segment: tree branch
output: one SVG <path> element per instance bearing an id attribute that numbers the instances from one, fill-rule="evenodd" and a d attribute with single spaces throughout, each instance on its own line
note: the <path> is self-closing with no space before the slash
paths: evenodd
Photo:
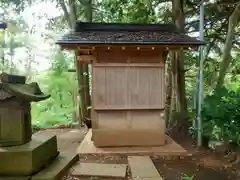
<path id="1" fill-rule="evenodd" d="M 68 1 L 69 3 L 69 17 L 72 30 L 74 27 L 75 29 L 76 19 L 77 21 L 76 12 L 76 1 L 74 0 L 70 0 Z"/>
<path id="2" fill-rule="evenodd" d="M 220 66 L 220 70 L 218 79 L 216 89 L 220 88 L 223 85 L 226 72 L 230 64 L 232 58 L 231 55 L 231 50 L 233 46 L 233 44 L 235 28 L 239 22 L 240 20 L 240 1 L 239 1 L 235 8 L 235 9 L 232 14 L 229 18 L 228 34 L 226 39 L 223 52 L 222 61 Z"/>
<path id="3" fill-rule="evenodd" d="M 217 39 L 219 35 L 219 33 L 222 29 L 225 24 L 226 20 L 223 20 L 225 21 L 221 24 L 220 28 L 217 29 L 215 33 L 215 37 L 213 37 L 213 39 L 211 43 L 209 45 L 206 51 L 205 59 L 206 58 L 207 58 L 209 54 Z"/>
<path id="4" fill-rule="evenodd" d="M 73 27 L 72 26 L 69 16 L 69 13 L 67 9 L 67 7 L 64 1 L 65 0 L 58 0 L 59 3 L 64 13 L 64 17 L 67 22 L 69 27 Z"/>

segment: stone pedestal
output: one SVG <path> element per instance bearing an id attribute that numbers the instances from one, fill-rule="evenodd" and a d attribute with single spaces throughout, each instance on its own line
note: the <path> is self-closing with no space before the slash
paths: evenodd
<path id="1" fill-rule="evenodd" d="M 24 144 L 30 141 L 31 139 L 32 133 L 31 124 L 30 103 L 26 102 L 17 101 L 16 98 L 14 98 L 10 99 L 0 103 L 0 147 L 9 146 L 15 146 Z"/>
<path id="2" fill-rule="evenodd" d="M 47 137 L 43 135 L 34 136 L 33 134 L 32 140 L 29 142 L 23 145 L 19 146 L 5 147 L 1 147 L 0 150 L 0 161 L 5 163 L 0 163 L 0 175 L 7 176 L 15 176 L 13 175 L 22 176 L 26 176 L 31 175 L 39 171 L 46 165 L 50 163 L 53 159 L 57 157 L 58 153 L 57 146 L 57 140 L 56 136 L 48 137 Z"/>

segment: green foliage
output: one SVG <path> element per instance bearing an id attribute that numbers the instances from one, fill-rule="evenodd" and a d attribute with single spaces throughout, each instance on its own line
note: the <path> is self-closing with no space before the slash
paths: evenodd
<path id="1" fill-rule="evenodd" d="M 181 180 L 193 180 L 194 178 L 194 176 L 190 176 L 184 175 L 185 176 L 181 177 Z"/>
<path id="2" fill-rule="evenodd" d="M 98 7 L 100 11 L 97 13 L 96 17 L 97 21 L 108 22 L 121 22 L 144 23 L 155 22 L 156 20 L 155 11 L 154 6 L 156 2 L 151 0 L 134 0 L 130 1 L 122 0 L 108 0 L 104 1 L 96 1 L 96 7 Z"/>
<path id="3" fill-rule="evenodd" d="M 43 127 L 49 127 L 58 124 L 68 123 L 74 121 L 74 112 L 76 111 L 78 90 L 77 83 L 75 79 L 75 73 L 68 73 L 67 70 L 71 65 L 73 58 L 69 58 L 58 50 L 55 57 L 50 60 L 52 67 L 45 73 L 37 74 L 37 79 L 44 91 L 51 94 L 51 98 L 43 102 L 33 103 L 32 111 L 33 115 L 33 123 L 38 124 Z M 48 31 L 35 34 L 31 32 L 39 29 L 38 28 L 28 27 L 27 22 L 23 22 L 21 14 L 14 11 L 21 12 L 26 7 L 28 8 L 37 1 L 9 0 L 1 0 L 0 5 L 0 14 L 8 23 L 9 27 L 6 32 L 8 37 L 6 42 L 3 41 L 3 33 L 0 32 L 0 41 L 5 47 L 1 49 L 5 51 L 5 57 L 0 56 L 0 68 L 8 72 L 18 72 L 19 69 L 15 59 L 23 64 L 31 58 L 22 59 L 17 53 L 18 51 L 29 51 L 29 57 L 36 55 L 32 51 L 34 46 L 40 45 L 34 41 L 35 37 L 42 35 L 48 40 L 59 32 L 63 33 L 67 28 L 66 17 L 62 15 L 56 17 L 48 18 L 48 23 L 45 27 Z M 237 94 L 240 82 L 240 64 L 238 51 L 239 47 L 238 38 L 240 33 L 236 33 L 236 39 L 233 41 L 234 47 L 232 55 L 233 59 L 228 73 L 226 74 L 225 83 L 232 91 L 225 91 L 223 94 L 219 92 L 205 98 L 203 113 L 203 118 L 204 136 L 227 141 L 230 139 L 237 142 L 238 136 L 237 137 L 238 126 L 237 119 L 239 116 L 237 106 L 239 106 L 237 99 L 240 97 Z M 171 1 L 155 0 L 97 0 L 93 2 L 93 21 L 110 22 L 163 23 L 172 23 Z M 234 5 L 230 6 L 226 5 L 222 6 L 212 2 L 205 2 L 205 37 L 207 42 L 206 49 L 206 57 L 204 65 L 204 89 L 205 95 L 212 93 L 219 71 L 222 50 L 222 46 L 226 38 L 226 34 L 228 26 L 228 19 L 233 10 Z M 191 119 L 195 119 L 196 116 L 194 104 L 195 102 L 196 84 L 198 73 L 198 53 L 194 53 L 189 50 L 184 59 L 184 68 L 186 71 L 186 92 L 191 114 Z M 198 32 L 199 26 L 199 4 L 186 1 L 184 7 L 186 27 L 185 28 L 186 32 Z M 77 19 L 82 20 L 84 15 L 89 7 L 88 1 L 80 0 L 75 3 L 77 14 Z M 52 0 L 59 10 L 63 12 L 63 9 L 58 0 Z M 36 75 L 30 62 L 28 67 L 31 75 Z M 33 38 L 28 37 L 26 31 L 29 31 Z M 63 1 L 67 7 L 69 6 L 68 1 Z M 45 54 L 44 51 L 38 54 Z M 39 48 L 34 50 L 38 52 Z M 36 61 L 42 61 L 36 58 Z M 49 32 L 51 28 L 51 35 Z"/>
<path id="4" fill-rule="evenodd" d="M 26 6 L 26 2 L 29 2 L 29 4 L 32 0 L 27 1 L 23 0 L 1 0 L 1 2 L 0 3 L 5 4 L 9 6 L 15 6 L 15 10 L 18 12 L 22 11 L 25 7 Z"/>
<path id="5" fill-rule="evenodd" d="M 239 87 L 236 91 L 225 89 L 227 88 L 221 88 L 216 91 L 213 95 L 206 96 L 203 107 L 202 111 L 203 127 L 203 132 L 204 136 L 207 136 L 215 140 L 223 141 L 226 143 L 232 143 L 240 145 L 240 89 Z"/>
<path id="6" fill-rule="evenodd" d="M 57 52 L 54 60 L 52 70 L 46 73 L 41 75 L 39 79 L 40 84 L 46 85 L 42 87 L 44 91 L 52 95 L 50 99 L 41 102 L 33 103 L 32 109 L 33 123 L 41 127 L 50 127 L 62 124 L 68 124 L 74 122 L 74 113 L 76 113 L 77 108 L 76 104 L 77 102 L 76 98 L 77 94 L 77 83 L 75 79 L 75 74 L 67 72 L 68 66 L 69 68 L 69 63 L 68 58 L 64 57 L 64 56 L 61 52 Z"/>

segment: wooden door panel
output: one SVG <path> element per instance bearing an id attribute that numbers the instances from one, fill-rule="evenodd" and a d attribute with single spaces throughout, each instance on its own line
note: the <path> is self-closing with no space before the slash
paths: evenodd
<path id="1" fill-rule="evenodd" d="M 120 108 L 126 108 L 127 104 L 127 89 L 126 78 L 127 80 L 126 71 L 126 67 L 113 67 L 109 68 L 106 68 L 106 83 L 105 81 L 106 89 L 105 95 L 106 99 L 106 107 L 111 108 L 117 109 Z"/>
<path id="2" fill-rule="evenodd" d="M 163 109 L 164 107 L 165 100 L 164 91 L 165 86 L 164 79 L 164 68 L 162 67 L 146 67 L 142 68 L 136 67 L 130 67 L 132 68 L 128 68 L 128 108 L 131 109 Z"/>
<path id="3" fill-rule="evenodd" d="M 101 66 L 97 67 L 93 67 L 93 77 L 94 81 L 93 88 L 93 108 L 97 110 L 118 109 L 126 109 L 127 103 L 127 83 L 126 78 L 127 80 L 126 71 L 126 67 L 104 67 Z"/>
<path id="4" fill-rule="evenodd" d="M 153 108 L 156 107 L 160 107 L 158 108 L 163 109 L 165 105 L 165 81 L 164 72 L 164 68 L 152 68 L 151 72 L 149 75 L 149 106 Z"/>
<path id="5" fill-rule="evenodd" d="M 92 72 L 92 76 L 93 80 L 92 83 L 92 88 L 93 104 L 93 108 L 102 108 L 106 106 L 106 99 L 105 95 L 106 89 L 105 82 L 106 84 L 106 75 L 105 68 L 103 68 L 93 67 Z"/>

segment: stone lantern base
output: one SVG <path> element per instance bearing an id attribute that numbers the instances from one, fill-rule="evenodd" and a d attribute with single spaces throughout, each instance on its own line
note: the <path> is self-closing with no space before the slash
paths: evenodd
<path id="1" fill-rule="evenodd" d="M 33 134 L 32 140 L 24 145 L 8 147 L 1 147 L 0 150 L 0 156 L 1 162 L 5 162 L 4 163 L 0 163 L 0 175 L 3 176 L 28 176 L 38 172 L 45 166 L 58 156 L 57 141 L 57 140 L 56 136 L 48 137 L 41 135 L 34 136 Z"/>

